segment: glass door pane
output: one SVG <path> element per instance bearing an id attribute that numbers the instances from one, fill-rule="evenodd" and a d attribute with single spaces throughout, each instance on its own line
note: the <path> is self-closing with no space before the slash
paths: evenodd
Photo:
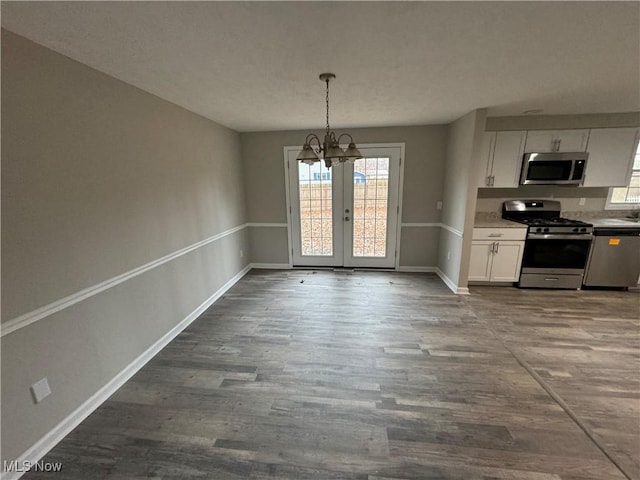
<path id="1" fill-rule="evenodd" d="M 389 188 L 389 158 L 377 157 L 356 160 L 353 167 L 353 237 L 352 256 L 357 257 L 387 257 L 387 227 Z"/>
<path id="2" fill-rule="evenodd" d="M 343 234 L 344 238 L 344 265 L 348 267 L 387 268 L 395 268 L 399 202 L 399 189 L 401 148 L 397 146 L 361 147 L 360 150 L 365 158 L 357 160 L 352 164 L 344 164 L 344 207 L 343 212 L 345 217 Z"/>
<path id="3" fill-rule="evenodd" d="M 300 164 L 298 168 L 299 206 L 301 227 L 300 236 L 302 256 L 333 256 L 333 226 L 332 171 L 324 166 L 320 161 L 312 165 Z"/>
<path id="4" fill-rule="evenodd" d="M 287 166 L 290 222 L 291 258 L 293 266 L 342 266 L 344 251 L 342 244 L 343 238 L 343 217 L 340 212 L 343 207 L 343 169 L 328 169 L 320 162 L 309 165 L 298 162 L 296 158 L 300 148 L 286 147 Z"/>

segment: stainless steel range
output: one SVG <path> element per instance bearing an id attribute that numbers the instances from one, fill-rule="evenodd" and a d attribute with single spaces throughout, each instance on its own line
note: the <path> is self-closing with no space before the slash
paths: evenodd
<path id="1" fill-rule="evenodd" d="M 549 200 L 515 200 L 504 202 L 502 218 L 526 224 L 528 228 L 519 283 L 518 287 L 545 288 L 560 288 L 579 289 L 581 286 L 593 236 L 593 226 L 588 223 L 560 217 L 560 202 Z"/>

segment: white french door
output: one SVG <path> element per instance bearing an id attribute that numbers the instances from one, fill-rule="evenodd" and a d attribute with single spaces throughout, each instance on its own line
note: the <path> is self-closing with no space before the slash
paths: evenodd
<path id="1" fill-rule="evenodd" d="M 401 146 L 385 146 L 359 148 L 365 158 L 336 166 L 327 169 L 321 161 L 310 166 L 296 161 L 300 147 L 285 147 L 285 153 L 288 170 L 291 236 L 294 266 L 313 266 L 394 268 L 396 263 L 396 250 L 398 223 Z"/>

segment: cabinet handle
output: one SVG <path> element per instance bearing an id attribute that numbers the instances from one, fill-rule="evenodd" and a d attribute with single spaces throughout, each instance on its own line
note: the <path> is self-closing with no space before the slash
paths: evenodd
<path id="1" fill-rule="evenodd" d="M 485 180 L 486 187 L 487 186 L 491 186 L 491 176 L 487 176 Z"/>
<path id="2" fill-rule="evenodd" d="M 499 242 L 495 242 L 495 254 L 498 254 L 499 248 Z"/>
<path id="3" fill-rule="evenodd" d="M 560 279 L 557 277 L 545 277 L 544 280 L 547 281 L 557 281 Z"/>
<path id="4" fill-rule="evenodd" d="M 491 177 L 491 186 L 494 186 L 495 178 L 495 177 L 493 174 Z"/>

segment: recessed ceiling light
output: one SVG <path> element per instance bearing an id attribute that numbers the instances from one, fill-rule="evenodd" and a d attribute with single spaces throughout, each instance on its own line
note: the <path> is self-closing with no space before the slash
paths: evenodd
<path id="1" fill-rule="evenodd" d="M 543 112 L 543 110 L 541 109 L 529 109 L 531 110 L 526 110 L 522 112 L 522 113 L 526 115 L 531 114 L 538 114 Z"/>

